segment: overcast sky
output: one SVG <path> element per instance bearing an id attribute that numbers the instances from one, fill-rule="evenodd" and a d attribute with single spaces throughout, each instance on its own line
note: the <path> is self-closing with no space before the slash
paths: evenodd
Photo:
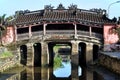
<path id="1" fill-rule="evenodd" d="M 15 14 L 15 11 L 20 10 L 25 10 L 27 9 L 31 11 L 37 10 L 44 9 L 44 5 L 50 5 L 50 4 L 56 8 L 61 2 L 65 8 L 69 8 L 67 7 L 71 4 L 75 4 L 79 7 L 78 8 L 82 9 L 86 9 L 88 10 L 94 8 L 99 8 L 106 9 L 108 12 L 108 6 L 112 3 L 117 1 L 119 0 L 0 0 L 0 15 L 4 14 L 8 14 L 6 15 L 9 16 Z M 111 5 L 109 9 L 109 16 L 110 18 L 117 17 L 117 19 L 120 15 L 120 3 L 116 3 L 112 5 Z"/>

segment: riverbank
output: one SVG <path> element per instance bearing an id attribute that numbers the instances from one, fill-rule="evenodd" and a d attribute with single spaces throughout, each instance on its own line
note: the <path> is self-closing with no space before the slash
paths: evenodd
<path id="1" fill-rule="evenodd" d="M 10 48 L 4 47 L 0 47 L 0 72 L 3 72 L 10 69 L 19 65 L 19 59 L 18 54 L 15 53 L 18 53 L 14 50 L 10 50 Z"/>
<path id="2" fill-rule="evenodd" d="M 9 57 L 11 58 L 1 59 L 0 60 L 0 72 L 2 72 L 10 69 L 18 66 L 18 60 L 14 57 Z"/>
<path id="3" fill-rule="evenodd" d="M 103 66 L 111 71 L 115 72 L 116 73 L 120 74 L 120 52 L 100 52 L 99 59 L 99 63 L 102 67 Z"/>

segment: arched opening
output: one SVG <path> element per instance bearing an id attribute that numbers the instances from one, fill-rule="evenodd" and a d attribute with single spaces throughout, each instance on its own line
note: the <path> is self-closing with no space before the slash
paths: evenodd
<path id="1" fill-rule="evenodd" d="M 80 44 L 79 42 L 79 50 L 78 48 L 79 56 L 79 65 L 80 65 L 84 66 L 82 65 L 86 66 L 86 44 L 81 42 Z"/>
<path id="2" fill-rule="evenodd" d="M 27 63 L 27 46 L 26 45 L 22 45 L 21 47 L 20 45 L 20 58 L 21 56 L 20 62 L 21 64 L 26 65 Z"/>
<path id="3" fill-rule="evenodd" d="M 40 43 L 36 43 L 33 45 L 34 49 L 34 66 L 36 67 L 40 67 L 41 65 L 41 44 Z"/>
<path id="4" fill-rule="evenodd" d="M 52 65 L 53 69 L 53 77 L 54 75 L 56 79 L 63 78 L 63 79 L 66 78 L 70 77 L 71 73 L 71 64 L 70 60 L 71 52 L 71 44 L 67 42 L 51 42 L 48 44 L 49 48 L 49 61 L 51 62 L 48 62 Z M 64 74 L 64 73 L 65 69 L 67 74 Z"/>
<path id="5" fill-rule="evenodd" d="M 98 59 L 98 55 L 99 47 L 98 45 L 93 45 L 93 61 L 94 61 Z"/>

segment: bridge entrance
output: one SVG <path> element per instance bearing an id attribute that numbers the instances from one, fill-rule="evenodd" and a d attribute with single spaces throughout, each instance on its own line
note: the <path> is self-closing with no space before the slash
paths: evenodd
<path id="1" fill-rule="evenodd" d="M 20 59 L 21 57 L 20 62 L 21 64 L 26 65 L 27 63 L 27 46 L 25 45 L 21 45 L 20 48 Z"/>
<path id="2" fill-rule="evenodd" d="M 40 68 L 41 64 L 41 44 L 39 43 L 35 43 L 34 45 L 33 43 L 34 51 L 34 66 L 37 67 L 39 66 Z"/>
<path id="3" fill-rule="evenodd" d="M 53 66 L 54 62 L 54 58 L 55 56 L 59 56 L 64 57 L 60 55 L 68 55 L 69 54 L 70 56 L 71 52 L 71 43 L 67 42 L 51 42 L 49 43 L 48 43 L 49 57 L 49 65 L 52 66 Z M 68 52 L 70 53 L 65 53 Z"/>

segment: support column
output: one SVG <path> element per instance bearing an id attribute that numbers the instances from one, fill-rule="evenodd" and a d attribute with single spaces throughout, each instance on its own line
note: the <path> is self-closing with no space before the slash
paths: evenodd
<path id="1" fill-rule="evenodd" d="M 71 65 L 72 69 L 72 74 L 71 72 L 72 79 L 79 79 L 78 75 L 78 71 L 79 61 L 78 49 L 78 45 L 77 41 L 73 41 L 71 42 L 72 44 L 72 50 L 71 57 L 71 61 L 72 65 L 71 63 L 72 67 Z"/>
<path id="2" fill-rule="evenodd" d="M 74 25 L 75 37 L 76 39 L 77 37 L 77 25 L 76 24 L 72 24 Z"/>
<path id="3" fill-rule="evenodd" d="M 92 27 L 90 25 L 89 29 L 89 33 L 91 37 L 92 35 Z"/>
<path id="4" fill-rule="evenodd" d="M 86 46 L 86 64 L 88 65 L 92 65 L 93 63 L 93 43 L 87 43 Z"/>
<path id="5" fill-rule="evenodd" d="M 41 62 L 41 66 L 43 66 L 43 67 L 47 65 L 48 63 L 48 44 L 44 42 L 41 43 L 42 49 L 42 51 L 41 60 L 42 58 Z"/>
<path id="6" fill-rule="evenodd" d="M 32 34 L 31 29 L 31 25 L 29 25 L 29 38 L 31 38 Z"/>
<path id="7" fill-rule="evenodd" d="M 43 27 L 43 35 L 46 35 L 46 28 L 47 24 L 44 24 Z"/>
<path id="8" fill-rule="evenodd" d="M 27 46 L 27 66 L 34 66 L 34 50 L 33 43 L 28 43 Z"/>

